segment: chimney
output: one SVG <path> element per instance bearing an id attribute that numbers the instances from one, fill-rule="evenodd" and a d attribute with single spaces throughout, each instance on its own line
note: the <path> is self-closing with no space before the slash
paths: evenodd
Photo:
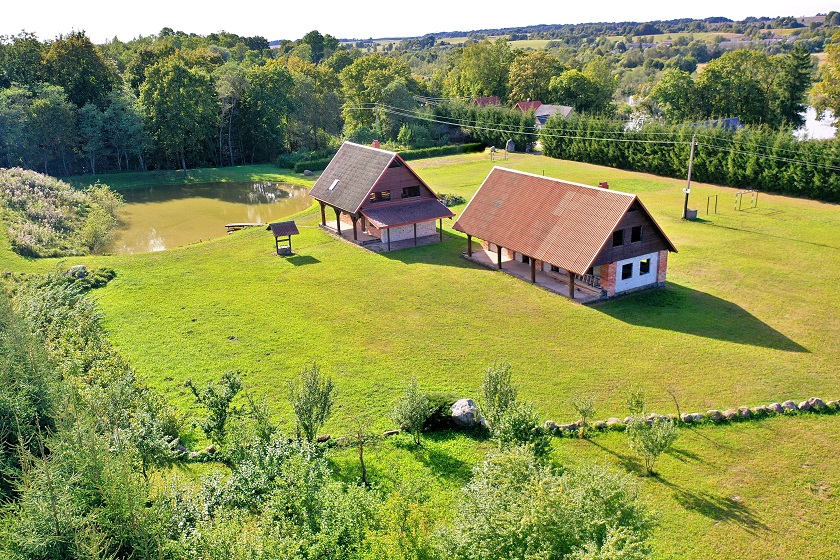
<path id="1" fill-rule="evenodd" d="M 378 149 L 380 148 L 380 141 L 378 140 L 374 140 L 372 143 L 372 147 Z"/>
<path id="2" fill-rule="evenodd" d="M 609 185 L 608 182 L 604 181 L 605 182 L 600 182 L 598 186 L 601 188 L 605 189 L 609 189 Z"/>

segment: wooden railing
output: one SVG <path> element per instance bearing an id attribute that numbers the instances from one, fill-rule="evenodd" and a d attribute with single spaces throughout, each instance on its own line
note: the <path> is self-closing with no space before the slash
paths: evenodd
<path id="1" fill-rule="evenodd" d="M 601 289 L 600 277 L 589 274 L 579 275 L 581 274 L 575 274 L 575 281 L 588 285 L 594 288 Z"/>

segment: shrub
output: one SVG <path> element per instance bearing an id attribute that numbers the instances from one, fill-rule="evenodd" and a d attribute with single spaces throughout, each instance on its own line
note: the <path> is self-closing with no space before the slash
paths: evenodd
<path id="1" fill-rule="evenodd" d="M 645 470 L 648 475 L 654 474 L 653 467 L 658 456 L 669 448 L 678 437 L 678 430 L 673 420 L 667 419 L 655 418 L 649 422 L 639 417 L 634 417 L 627 427 L 628 441 L 631 448 L 645 460 Z"/>
<path id="2" fill-rule="evenodd" d="M 293 170 L 297 173 L 301 173 L 306 170 L 315 171 L 320 171 L 326 168 L 332 159 L 331 157 L 329 158 L 323 158 L 312 160 L 300 161 L 294 165 Z"/>
<path id="3" fill-rule="evenodd" d="M 504 449 L 514 446 L 522 446 L 531 450 L 535 456 L 540 457 L 546 455 L 550 448 L 550 436 L 540 424 L 539 418 L 531 402 L 515 401 L 505 411 L 495 424 L 491 426 L 493 436 L 499 444 L 500 448 Z"/>
<path id="4" fill-rule="evenodd" d="M 484 418 L 493 426 L 497 424 L 508 408 L 515 403 L 517 396 L 517 387 L 511 383 L 511 367 L 508 363 L 497 361 L 494 365 L 486 369 L 481 387 L 482 395 L 481 407 Z"/>
<path id="5" fill-rule="evenodd" d="M 421 441 L 421 434 L 424 425 L 431 414 L 430 403 L 426 393 L 420 391 L 417 385 L 416 379 L 412 379 L 405 391 L 402 397 L 395 406 L 391 414 L 391 419 L 404 430 L 408 432 L 412 435 L 416 445 L 420 445 Z"/>
<path id="6" fill-rule="evenodd" d="M 309 443 L 314 441 L 317 435 L 317 431 L 324 424 L 331 414 L 331 410 L 336 398 L 336 389 L 331 379 L 323 376 L 317 363 L 313 362 L 312 366 L 303 370 L 299 379 L 288 383 L 289 399 L 296 417 L 298 439 L 303 435 Z"/>
<path id="7" fill-rule="evenodd" d="M 237 373 L 230 371 L 225 373 L 217 384 L 208 381 L 206 388 L 198 390 L 189 378 L 184 385 L 189 388 L 195 397 L 195 402 L 203 406 L 207 412 L 207 416 L 199 422 L 202 429 L 213 442 L 219 445 L 224 443 L 228 418 L 236 411 L 231 409 L 231 402 L 241 389 L 241 381 Z"/>
<path id="8" fill-rule="evenodd" d="M 580 422 L 579 437 L 582 438 L 586 436 L 586 431 L 588 427 L 588 423 L 587 419 L 593 417 L 595 414 L 594 401 L 594 394 L 587 397 L 579 396 L 574 397 L 572 401 L 572 406 L 580 417 Z"/>
<path id="9" fill-rule="evenodd" d="M 465 198 L 457 194 L 439 193 L 439 199 L 443 202 L 445 206 L 450 207 L 466 203 L 465 202 Z"/>
<path id="10" fill-rule="evenodd" d="M 618 473 L 598 465 L 567 469 L 562 473 L 548 464 L 541 463 L 524 450 L 515 448 L 489 457 L 474 469 L 473 478 L 464 489 L 452 528 L 445 535 L 447 558 L 478 560 L 549 558 L 606 558 L 632 560 L 648 558 L 647 540 L 651 529 L 651 520 L 641 501 L 639 491 L 629 475 Z"/>
<path id="11" fill-rule="evenodd" d="M 466 153 L 483 152 L 486 146 L 482 143 L 472 143 L 468 144 L 432 147 L 417 149 L 400 151 L 399 154 L 406 161 L 425 158 Z"/>

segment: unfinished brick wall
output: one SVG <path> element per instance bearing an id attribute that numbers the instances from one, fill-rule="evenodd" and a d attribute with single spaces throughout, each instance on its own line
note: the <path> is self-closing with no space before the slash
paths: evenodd
<path id="1" fill-rule="evenodd" d="M 661 250 L 658 254 L 657 279 L 657 284 L 664 284 L 666 280 L 666 276 L 668 255 L 668 250 Z"/>
<path id="2" fill-rule="evenodd" d="M 614 296 L 616 293 L 616 277 L 617 267 L 616 263 L 609 263 L 600 266 L 601 276 L 600 281 L 602 289 L 606 291 L 608 297 Z"/>

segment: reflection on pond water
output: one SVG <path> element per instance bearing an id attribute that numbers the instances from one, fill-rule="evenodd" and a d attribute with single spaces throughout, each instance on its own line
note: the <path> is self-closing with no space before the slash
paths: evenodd
<path id="1" fill-rule="evenodd" d="M 306 188 L 291 184 L 263 182 L 225 182 L 138 188 L 122 192 L 126 202 L 121 217 L 122 224 L 106 252 L 117 253 L 133 253 L 157 251 L 180 246 L 225 235 L 225 224 L 235 222 L 268 223 L 298 212 L 307 208 L 311 202 Z"/>

